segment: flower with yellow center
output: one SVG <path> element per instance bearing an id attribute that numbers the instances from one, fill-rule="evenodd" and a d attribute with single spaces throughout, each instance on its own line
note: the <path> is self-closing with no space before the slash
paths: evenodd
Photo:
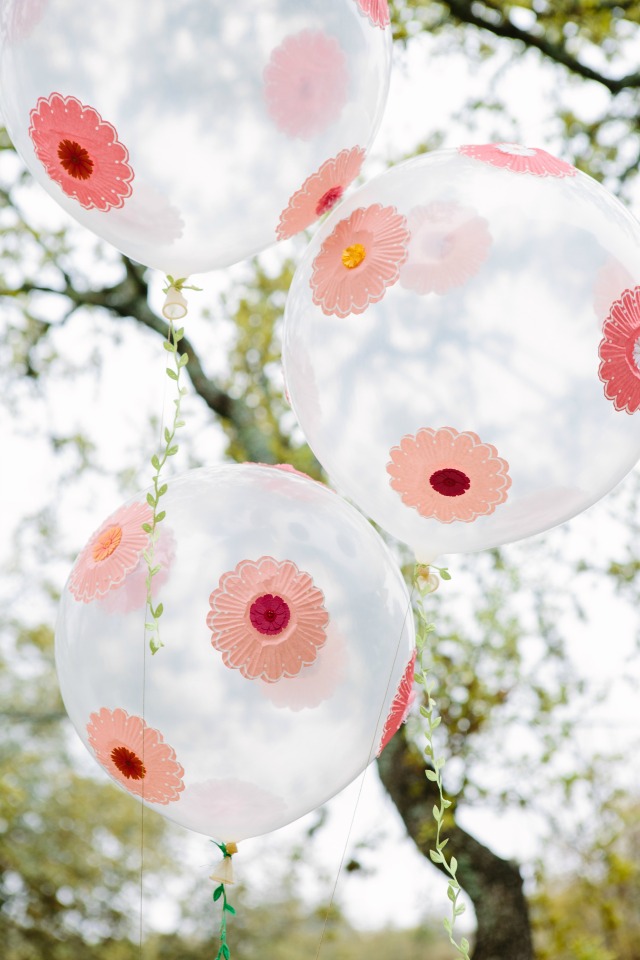
<path id="1" fill-rule="evenodd" d="M 349 270 L 357 268 L 364 260 L 366 256 L 366 251 L 364 245 L 357 243 L 344 248 L 342 255 L 342 264 Z"/>

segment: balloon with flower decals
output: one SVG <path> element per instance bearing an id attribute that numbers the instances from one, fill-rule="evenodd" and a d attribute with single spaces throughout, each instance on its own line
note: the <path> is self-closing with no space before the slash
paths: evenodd
<path id="1" fill-rule="evenodd" d="M 287 391 L 308 442 L 336 485 L 381 526 L 413 547 L 419 560 L 427 562 L 442 553 L 482 550 L 540 532 L 585 510 L 625 476 L 640 456 L 640 387 L 640 225 L 624 206 L 599 184 L 542 148 L 500 143 L 438 151 L 393 168 L 354 193 L 319 229 L 297 270 L 287 301 L 283 352 Z"/>
<path id="2" fill-rule="evenodd" d="M 67 212 L 132 258 L 177 277 L 232 264 L 306 228 L 333 207 L 358 174 L 381 118 L 389 85 L 390 33 L 387 0 L 309 0 L 297 5 L 285 0 L 184 0 L 179 4 L 156 0 L 150 16 L 148 4 L 103 0 L 86 15 L 70 0 L 4 0 L 0 28 L 0 105 L 13 142 L 36 179 Z"/>
<path id="3" fill-rule="evenodd" d="M 351 781 L 384 747 L 405 718 L 412 699 L 414 634 L 408 593 L 400 573 L 382 540 L 362 515 L 326 487 L 295 471 L 255 464 L 199 469 L 172 480 L 166 495 L 167 514 L 155 555 L 162 568 L 162 649 L 153 657 L 144 636 L 148 536 L 141 527 L 151 513 L 143 492 L 115 511 L 98 527 L 79 554 L 62 595 L 56 634 L 56 660 L 62 695 L 69 714 L 85 746 L 117 784 L 173 821 L 226 842 L 274 830 L 318 806 Z"/>

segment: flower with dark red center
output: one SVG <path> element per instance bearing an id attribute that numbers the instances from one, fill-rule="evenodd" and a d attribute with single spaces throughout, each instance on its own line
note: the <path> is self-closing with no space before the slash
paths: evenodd
<path id="1" fill-rule="evenodd" d="M 397 281 L 401 266 L 407 258 L 407 247 L 410 236 L 405 218 L 392 206 L 384 207 L 380 204 L 373 204 L 365 208 L 359 208 L 338 223 L 332 232 L 324 241 L 312 264 L 311 288 L 313 301 L 327 315 L 345 316 L 363 313 L 370 304 L 380 301 L 384 296 L 388 287 Z"/>
<path id="2" fill-rule="evenodd" d="M 297 191 L 292 195 L 286 208 L 281 215 L 276 235 L 279 240 L 284 240 L 311 226 L 317 218 L 331 210 L 343 195 L 344 191 L 359 174 L 365 157 L 365 150 L 360 147 L 342 150 L 336 157 L 324 162 L 317 172 L 308 177 Z"/>
<path id="3" fill-rule="evenodd" d="M 137 502 L 120 508 L 94 533 L 78 557 L 69 578 L 68 588 L 76 599 L 87 603 L 120 586 L 128 575 L 136 569 L 149 542 L 148 534 L 143 531 L 142 524 L 152 521 L 152 511 L 148 504 Z"/>
<path id="4" fill-rule="evenodd" d="M 273 683 L 283 677 L 297 677 L 305 666 L 313 663 L 326 641 L 326 626 L 329 620 L 322 592 L 314 585 L 311 577 L 289 560 L 277 561 L 270 557 L 263 557 L 256 561 L 245 560 L 221 577 L 218 588 L 211 594 L 207 623 L 212 632 L 211 645 L 221 652 L 224 665 L 238 670 L 248 679 L 260 678 Z"/>
<path id="5" fill-rule="evenodd" d="M 607 399 L 613 401 L 615 409 L 632 414 L 640 408 L 640 286 L 625 291 L 620 298 L 614 301 L 610 308 L 609 314 L 603 325 L 603 337 L 599 346 L 599 377 L 605 387 L 604 392 Z"/>
<path id="6" fill-rule="evenodd" d="M 435 491 L 441 495 L 451 497 L 460 496 L 466 493 L 470 487 L 470 480 L 468 476 L 461 471 L 454 468 L 445 468 L 435 471 L 429 478 L 429 482 Z"/>
<path id="7" fill-rule="evenodd" d="M 318 202 L 315 211 L 317 216 L 321 216 L 334 207 L 336 203 L 340 200 L 344 192 L 342 186 L 334 186 L 325 192 Z"/>
<path id="8" fill-rule="evenodd" d="M 36 155 L 51 178 L 58 183 L 67 195 L 74 198 L 85 208 L 105 211 L 123 206 L 125 199 L 131 195 L 134 174 L 129 162 L 128 151 L 120 141 L 114 127 L 102 119 L 97 111 L 73 97 L 64 97 L 54 92 L 48 99 L 40 98 L 30 115 L 31 122 L 29 131 Z"/>
<path id="9" fill-rule="evenodd" d="M 76 142 L 65 139 L 60 142 L 58 149 L 58 156 L 63 167 L 73 178 L 86 180 L 90 178 L 94 167 L 94 164 L 88 152 Z"/>
<path id="10" fill-rule="evenodd" d="M 408 663 L 401 679 L 388 716 L 386 720 L 377 754 L 379 756 L 400 727 L 406 721 L 412 703 L 415 698 L 413 687 L 416 657 L 416 652 L 414 651 Z"/>
<path id="11" fill-rule="evenodd" d="M 184 789 L 184 768 L 177 762 L 175 752 L 172 747 L 165 743 L 162 735 L 159 731 L 146 725 L 143 719 L 137 716 L 131 716 L 121 707 L 112 711 L 102 707 L 99 712 L 91 714 L 87 726 L 88 739 L 98 761 L 115 780 L 130 792 L 149 802 L 165 805 L 179 799 L 179 795 Z"/>
<path id="12" fill-rule="evenodd" d="M 267 635 L 276 635 L 282 632 L 287 626 L 290 620 L 290 611 L 288 605 L 281 597 L 270 594 L 265 594 L 254 601 L 250 608 L 250 618 L 252 626 L 261 633 Z"/>
<path id="13" fill-rule="evenodd" d="M 511 485 L 507 462 L 498 456 L 495 446 L 484 442 L 472 431 L 460 432 L 449 426 L 439 429 L 421 428 L 416 435 L 403 436 L 400 445 L 390 450 L 391 461 L 387 464 L 391 487 L 399 493 L 403 502 L 426 518 L 434 518 L 445 523 L 456 521 L 470 522 L 481 516 L 493 513 L 497 506 L 507 500 L 507 492 Z"/>
<path id="14" fill-rule="evenodd" d="M 140 780 L 144 778 L 146 774 L 146 769 L 140 758 L 125 746 L 114 747 L 111 753 L 111 760 L 120 772 L 128 779 Z"/>

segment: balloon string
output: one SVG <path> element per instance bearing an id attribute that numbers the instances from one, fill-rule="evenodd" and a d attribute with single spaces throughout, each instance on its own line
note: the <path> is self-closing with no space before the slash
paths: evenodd
<path id="1" fill-rule="evenodd" d="M 329 917 L 332 909 L 340 877 L 344 864 L 362 794 L 369 765 L 366 766 L 360 778 L 360 783 L 345 840 L 342 852 L 325 915 L 316 954 L 315 960 L 319 958 L 325 935 Z M 378 716 L 371 742 L 368 756 L 371 757 L 376 745 L 376 735 L 380 725 L 393 678 L 394 667 L 405 631 L 407 621 L 412 609 L 413 598 L 416 587 L 414 580 L 409 597 L 395 651 L 392 659 L 384 695 L 382 699 Z"/>
<path id="2" fill-rule="evenodd" d="M 461 890 L 457 877 L 457 859 L 452 855 L 448 860 L 445 848 L 449 840 L 441 836 L 446 813 L 453 802 L 445 798 L 442 777 L 442 771 L 445 765 L 445 758 L 437 755 L 433 737 L 434 731 L 441 725 L 441 718 L 436 712 L 436 703 L 432 695 L 435 682 L 428 674 L 427 649 L 429 637 L 434 631 L 434 625 L 427 617 L 424 607 L 425 598 L 436 589 L 439 582 L 437 577 L 428 566 L 417 564 L 414 573 L 413 583 L 418 592 L 418 600 L 416 608 L 418 668 L 415 673 L 415 681 L 424 688 L 424 701 L 420 708 L 421 715 L 425 722 L 425 745 L 423 751 L 427 761 L 426 778 L 437 786 L 439 802 L 433 806 L 432 813 L 436 828 L 435 844 L 429 851 L 431 860 L 442 868 L 448 876 L 447 896 L 451 905 L 450 916 L 443 918 L 443 924 L 450 942 L 462 960 L 469 960 L 469 941 L 463 936 L 458 944 L 454 937 L 455 920 L 465 912 L 465 905 L 459 901 Z M 451 579 L 447 569 L 435 568 L 443 579 Z"/>

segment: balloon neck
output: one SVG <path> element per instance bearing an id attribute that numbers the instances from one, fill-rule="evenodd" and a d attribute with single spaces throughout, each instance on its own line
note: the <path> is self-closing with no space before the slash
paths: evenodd
<path id="1" fill-rule="evenodd" d="M 234 884 L 235 882 L 232 860 L 233 855 L 237 853 L 238 848 L 236 843 L 231 842 L 226 844 L 217 844 L 223 854 L 223 859 L 216 867 L 210 877 L 213 881 L 224 884 Z"/>
<path id="2" fill-rule="evenodd" d="M 187 302 L 181 287 L 171 284 L 165 291 L 165 300 L 162 309 L 162 313 L 165 318 L 170 321 L 182 320 L 187 315 L 188 309 Z"/>

